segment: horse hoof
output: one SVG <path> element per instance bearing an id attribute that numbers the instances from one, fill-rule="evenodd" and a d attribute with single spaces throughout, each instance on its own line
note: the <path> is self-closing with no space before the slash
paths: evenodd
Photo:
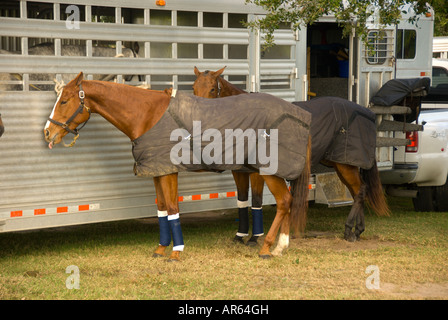
<path id="1" fill-rule="evenodd" d="M 272 257 L 272 255 L 270 254 L 261 254 L 258 256 L 262 259 L 271 259 Z"/>
<path id="2" fill-rule="evenodd" d="M 357 239 L 354 233 L 351 232 L 351 233 L 347 235 L 348 234 L 344 235 L 344 239 L 349 242 L 355 242 Z"/>
<path id="3" fill-rule="evenodd" d="M 166 246 L 159 245 L 155 251 L 154 250 L 153 257 L 155 258 L 167 256 L 166 255 L 165 251 L 166 247 Z"/>
<path id="4" fill-rule="evenodd" d="M 235 236 L 233 240 L 234 243 L 243 244 L 244 244 L 243 237 L 237 236 Z"/>
<path id="5" fill-rule="evenodd" d="M 168 260 L 166 261 L 171 262 L 180 262 L 180 251 L 173 251 L 170 256 Z"/>
<path id="6" fill-rule="evenodd" d="M 258 244 L 257 240 L 258 240 L 259 237 L 257 236 L 253 236 L 247 241 L 246 245 L 249 246 L 257 246 Z"/>

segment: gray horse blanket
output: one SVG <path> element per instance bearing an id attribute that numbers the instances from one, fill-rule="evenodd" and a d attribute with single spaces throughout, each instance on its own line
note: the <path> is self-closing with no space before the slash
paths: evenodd
<path id="1" fill-rule="evenodd" d="M 301 173 L 305 164 L 311 117 L 310 113 L 286 101 L 267 94 L 257 93 L 246 94 L 217 99 L 205 99 L 181 91 L 172 98 L 166 111 L 156 125 L 140 137 L 132 141 L 133 146 L 132 150 L 135 161 L 134 171 L 137 176 L 155 177 L 178 172 L 203 170 L 210 171 L 241 170 L 258 171 L 263 174 L 272 174 L 290 180 L 296 179 Z"/>
<path id="2" fill-rule="evenodd" d="M 375 114 L 370 110 L 350 101 L 341 98 L 333 97 L 323 97 L 304 102 L 293 102 L 293 104 L 299 106 L 312 114 L 311 136 L 312 136 L 312 165 L 314 166 L 323 160 L 333 161 L 333 162 L 352 165 L 364 169 L 370 169 L 376 160 L 375 156 L 376 142 L 376 133 Z"/>

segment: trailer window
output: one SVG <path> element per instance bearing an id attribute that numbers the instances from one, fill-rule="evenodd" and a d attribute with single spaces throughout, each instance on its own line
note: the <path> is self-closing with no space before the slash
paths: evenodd
<path id="1" fill-rule="evenodd" d="M 150 10 L 150 24 L 153 25 L 171 25 L 171 11 L 161 10 Z"/>
<path id="2" fill-rule="evenodd" d="M 186 58 L 197 59 L 198 57 L 198 44 L 192 43 L 178 43 L 177 46 L 178 51 L 177 56 L 179 58 Z"/>
<path id="3" fill-rule="evenodd" d="M 248 46 L 246 45 L 245 45 L 232 44 L 228 45 L 228 55 L 229 59 L 247 59 L 248 53 Z"/>
<path id="4" fill-rule="evenodd" d="M 221 44 L 204 44 L 203 47 L 203 57 L 206 59 L 222 59 L 223 57 L 223 45 Z"/>
<path id="5" fill-rule="evenodd" d="M 396 51 L 397 59 L 414 59 L 416 54 L 416 31 L 414 30 L 398 29 L 397 32 Z"/>
<path id="6" fill-rule="evenodd" d="M 67 13 L 66 11 L 70 4 L 61 4 L 60 7 L 60 20 L 63 21 L 67 21 L 67 19 L 73 15 L 73 11 L 69 10 Z M 80 21 L 86 21 L 85 16 L 85 6 L 83 5 L 76 5 L 76 6 L 79 10 L 79 17 Z"/>
<path id="7" fill-rule="evenodd" d="M 247 23 L 247 14 L 230 14 L 229 12 L 228 17 L 228 27 L 231 28 L 245 28 L 244 23 Z"/>
<path id="8" fill-rule="evenodd" d="M 6 0 L 2 2 L 2 6 L 0 9 L 0 16 L 5 17 L 20 17 L 20 2 L 16 1 Z"/>
<path id="9" fill-rule="evenodd" d="M 221 13 L 204 12 L 203 15 L 203 26 L 206 27 L 215 27 L 222 28 L 223 26 L 223 14 Z"/>
<path id="10" fill-rule="evenodd" d="M 177 14 L 177 25 L 180 26 L 186 26 L 197 27 L 198 25 L 198 13 L 196 12 L 182 11 L 178 11 Z"/>
<path id="11" fill-rule="evenodd" d="M 115 23 L 115 8 L 113 7 L 97 6 L 92 6 L 91 10 L 92 22 L 111 23 Z"/>
<path id="12" fill-rule="evenodd" d="M 26 3 L 27 7 L 27 17 L 33 19 L 47 19 L 52 20 L 53 18 L 53 4 L 51 3 L 29 2 Z"/>
<path id="13" fill-rule="evenodd" d="M 367 53 L 366 57 L 369 64 L 382 64 L 386 61 L 387 55 L 387 37 L 385 32 L 379 31 L 371 31 L 368 35 L 368 42 L 371 48 L 367 48 Z"/>
<path id="14" fill-rule="evenodd" d="M 129 24 L 144 24 L 144 11 L 143 9 L 123 8 L 122 9 L 121 16 L 122 23 Z"/>
<path id="15" fill-rule="evenodd" d="M 172 58 L 172 43 L 152 42 L 150 44 L 150 52 L 151 58 Z"/>

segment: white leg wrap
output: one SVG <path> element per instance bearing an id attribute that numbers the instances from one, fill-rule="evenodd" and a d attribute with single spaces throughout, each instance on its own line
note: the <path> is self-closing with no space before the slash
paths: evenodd
<path id="1" fill-rule="evenodd" d="M 237 231 L 236 236 L 243 237 L 245 237 L 249 235 L 248 233 L 242 233 L 238 232 Z"/>
<path id="2" fill-rule="evenodd" d="M 167 211 L 161 211 L 157 210 L 157 213 L 158 217 L 164 217 L 168 216 L 168 215 Z"/>
<path id="3" fill-rule="evenodd" d="M 179 219 L 180 215 L 179 217 L 179 213 L 172 215 L 168 215 L 168 221 L 175 220 L 175 219 Z"/>
<path id="4" fill-rule="evenodd" d="M 250 206 L 249 202 L 248 200 L 244 201 L 237 200 L 237 207 L 240 208 L 245 208 Z"/>

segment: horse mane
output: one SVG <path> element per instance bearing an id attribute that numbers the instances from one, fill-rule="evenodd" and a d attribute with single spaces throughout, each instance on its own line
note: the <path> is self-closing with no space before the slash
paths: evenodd
<path id="1" fill-rule="evenodd" d="M 220 96 L 223 97 L 234 95 L 242 94 L 247 93 L 245 94 L 249 93 L 245 91 L 234 85 L 223 78 L 219 76 L 218 80 L 221 85 L 221 92 Z"/>

